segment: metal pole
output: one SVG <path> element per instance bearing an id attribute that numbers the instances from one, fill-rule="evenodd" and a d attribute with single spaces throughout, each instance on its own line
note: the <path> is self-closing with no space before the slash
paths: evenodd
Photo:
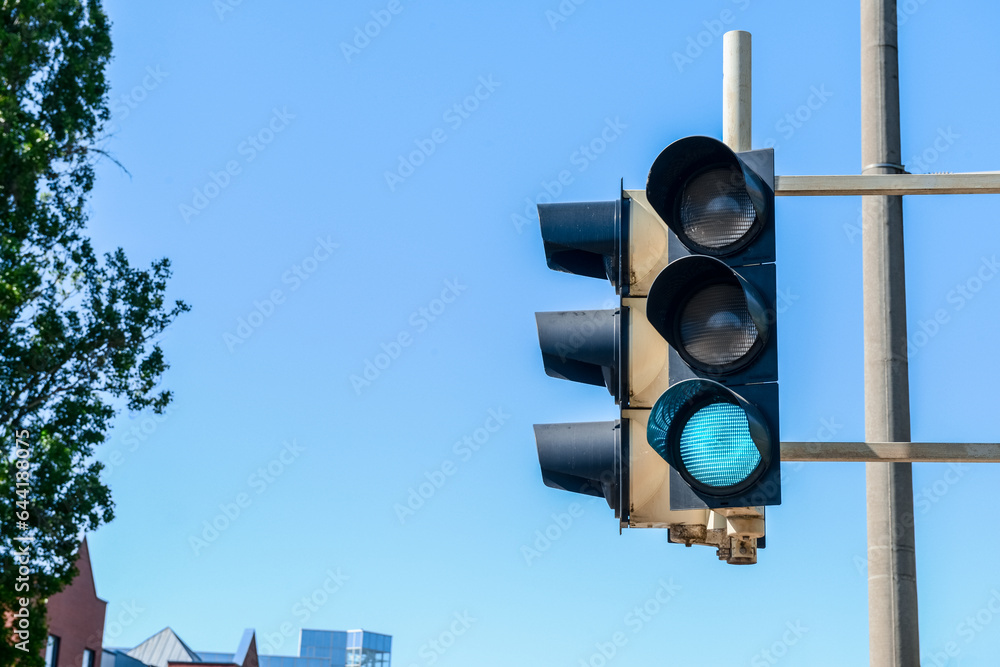
<path id="1" fill-rule="evenodd" d="M 906 337 L 902 196 L 867 196 L 863 198 L 863 278 L 865 413 L 867 442 L 909 442 L 910 431 Z M 881 667 L 917 667 L 919 663 L 918 617 L 913 510 L 912 471 L 911 463 L 866 463 L 870 665 Z M 862 165 L 864 173 L 901 173 L 896 0 L 861 0 Z"/>
<path id="2" fill-rule="evenodd" d="M 751 61 L 751 33 L 744 31 L 729 31 L 723 35 L 723 142 L 735 152 L 752 150 Z M 728 563 L 757 563 L 757 537 L 765 534 L 764 507 L 748 508 L 734 508 L 724 515 L 721 511 L 714 515 L 710 514 L 710 519 L 726 516 L 724 522 L 729 540 L 729 547 L 735 559 L 727 559 Z M 737 554 L 746 554 L 743 558 Z"/>
<path id="3" fill-rule="evenodd" d="M 751 109 L 751 33 L 743 31 L 732 31 L 724 33 L 723 46 L 723 143 L 736 152 L 752 150 L 751 143 L 752 114 Z"/>
<path id="4" fill-rule="evenodd" d="M 1000 443 L 942 443 L 880 442 L 799 442 L 781 441 L 781 461 L 846 462 L 939 462 L 964 463 L 1000 463 Z"/>
<path id="5" fill-rule="evenodd" d="M 775 175 L 775 196 L 822 196 L 893 195 L 990 194 L 1000 194 L 1000 172 L 992 173 L 974 173 L 936 174 L 875 174 L 853 175 Z"/>

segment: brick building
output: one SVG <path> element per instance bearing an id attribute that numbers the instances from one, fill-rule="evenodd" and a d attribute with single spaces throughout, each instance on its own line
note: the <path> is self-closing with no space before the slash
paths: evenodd
<path id="1" fill-rule="evenodd" d="M 45 651 L 46 667 L 99 667 L 102 653 L 102 639 L 107 602 L 97 597 L 87 542 L 85 537 L 80 546 L 76 563 L 78 575 L 66 588 L 48 599 L 47 605 L 48 639 Z"/>

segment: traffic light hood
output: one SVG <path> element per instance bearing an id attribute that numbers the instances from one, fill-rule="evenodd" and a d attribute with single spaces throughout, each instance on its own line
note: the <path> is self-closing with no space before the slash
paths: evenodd
<path id="1" fill-rule="evenodd" d="M 675 141 L 661 152 L 650 169 L 646 189 L 647 201 L 688 249 L 695 253 L 728 258 L 746 249 L 767 225 L 773 213 L 770 209 L 772 189 L 761 175 L 746 161 L 722 142 L 710 137 L 692 136 Z M 711 229 L 698 233 L 710 224 Z M 763 261 L 774 261 L 772 256 Z"/>
<path id="2" fill-rule="evenodd" d="M 647 319 L 656 330 L 678 353 L 689 366 L 708 375 L 724 376 L 743 368 L 756 359 L 767 343 L 775 316 L 760 293 L 739 273 L 717 259 L 701 255 L 692 255 L 672 261 L 657 277 L 650 288 L 646 306 Z M 699 344 L 703 348 L 710 348 L 711 359 L 693 349 L 692 344 Z M 734 347 L 739 348 L 740 354 L 726 356 L 722 351 Z"/>
<path id="3" fill-rule="evenodd" d="M 774 440 L 767 419 L 753 403 L 721 384 L 706 379 L 690 379 L 674 385 L 658 399 L 651 412 L 647 427 L 647 442 L 702 498 L 710 501 L 709 507 L 774 504 L 774 498 L 759 497 L 752 503 L 742 499 L 711 503 L 713 497 L 729 497 L 751 489 L 769 468 L 774 450 Z"/>
<path id="4" fill-rule="evenodd" d="M 619 264 L 621 235 L 622 200 L 598 202 L 537 204 L 544 249 L 548 267 L 558 271 L 608 280 L 617 288 L 619 284 Z"/>
<path id="5" fill-rule="evenodd" d="M 619 422 L 614 421 L 601 422 L 548 424 L 535 424 L 534 428 L 540 467 L 544 484 L 551 488 L 605 498 L 612 509 L 620 510 L 619 487 L 621 460 L 621 432 Z"/>
<path id="6" fill-rule="evenodd" d="M 536 321 L 541 352 L 546 373 L 551 377 L 606 387 L 617 400 L 619 391 L 620 341 L 619 311 L 613 309 L 584 311 L 536 312 Z"/>

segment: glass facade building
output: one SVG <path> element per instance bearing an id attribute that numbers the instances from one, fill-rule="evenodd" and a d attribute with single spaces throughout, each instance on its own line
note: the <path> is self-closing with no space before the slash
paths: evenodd
<path id="1" fill-rule="evenodd" d="M 347 632 L 347 667 L 390 667 L 391 643 L 391 636 L 368 632 L 361 630 Z"/>
<path id="2" fill-rule="evenodd" d="M 300 634 L 299 649 L 299 656 L 276 656 L 258 655 L 259 667 L 391 667 L 391 636 L 359 630 L 342 631 L 309 630 L 303 629 Z"/>

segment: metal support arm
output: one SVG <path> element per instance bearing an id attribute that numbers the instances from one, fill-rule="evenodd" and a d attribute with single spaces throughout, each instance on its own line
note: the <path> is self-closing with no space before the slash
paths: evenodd
<path id="1" fill-rule="evenodd" d="M 781 457 L 783 461 L 864 462 L 959 462 L 1000 463 L 1000 443 L 924 443 L 902 442 L 781 442 Z"/>
<path id="2" fill-rule="evenodd" d="M 837 196 L 882 195 L 889 196 L 923 194 L 1000 194 L 1000 172 L 980 172 L 974 173 L 940 174 L 881 174 L 859 175 L 792 175 L 775 177 L 775 196 Z"/>

